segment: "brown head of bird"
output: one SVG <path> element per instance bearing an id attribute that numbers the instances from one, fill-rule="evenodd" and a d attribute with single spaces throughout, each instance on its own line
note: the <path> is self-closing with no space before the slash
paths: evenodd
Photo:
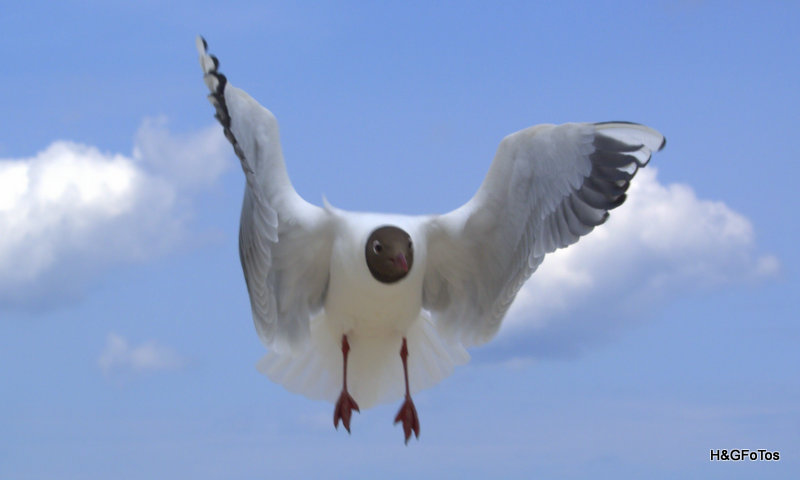
<path id="1" fill-rule="evenodd" d="M 402 229 L 392 226 L 384 226 L 372 231 L 365 245 L 365 253 L 367 265 L 373 277 L 380 282 L 388 284 L 394 283 L 405 277 L 411 269 L 413 264 L 413 245 L 410 235 Z"/>

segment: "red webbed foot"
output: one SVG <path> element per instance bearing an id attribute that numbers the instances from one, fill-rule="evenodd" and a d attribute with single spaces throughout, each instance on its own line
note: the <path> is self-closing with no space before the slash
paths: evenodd
<path id="1" fill-rule="evenodd" d="M 402 422 L 403 429 L 405 437 L 405 444 L 407 444 L 413 431 L 416 437 L 419 438 L 420 424 L 415 406 L 410 396 L 406 396 L 405 400 L 398 412 L 395 418 L 394 423 Z"/>
<path id="2" fill-rule="evenodd" d="M 335 406 L 334 413 L 334 425 L 337 430 L 340 419 L 346 430 L 350 433 L 350 422 L 353 410 L 360 412 L 360 410 L 357 404 L 350 394 L 345 390 L 343 390 Z"/>

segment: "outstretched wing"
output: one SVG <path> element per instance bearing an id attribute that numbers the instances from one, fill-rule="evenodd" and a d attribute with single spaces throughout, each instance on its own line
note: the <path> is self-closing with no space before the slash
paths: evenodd
<path id="1" fill-rule="evenodd" d="M 279 350 L 298 346 L 308 337 L 310 316 L 322 308 L 328 282 L 333 229 L 332 218 L 327 211 L 308 203 L 299 196 L 292 186 L 287 173 L 280 145 L 278 125 L 274 115 L 245 92 L 232 86 L 218 70 L 219 63 L 216 57 L 207 53 L 207 45 L 203 37 L 197 37 L 197 44 L 205 82 L 211 93 L 208 97 L 216 110 L 216 116 L 241 163 L 246 179 L 240 226 L 240 257 L 250 298 L 254 322 L 259 336 L 268 347 Z"/>
<path id="2" fill-rule="evenodd" d="M 505 314 L 523 283 L 535 271 L 547 253 L 572 244 L 606 220 L 609 211 L 623 203 L 628 186 L 636 171 L 648 163 L 652 153 L 664 147 L 665 139 L 660 133 L 643 125 L 619 122 L 589 124 L 539 125 L 511 134 L 501 142 L 487 176 L 475 196 L 463 206 L 447 214 L 432 218 L 427 222 L 428 256 L 423 290 L 423 306 L 431 312 L 442 333 L 466 345 L 482 344 L 495 335 Z"/>

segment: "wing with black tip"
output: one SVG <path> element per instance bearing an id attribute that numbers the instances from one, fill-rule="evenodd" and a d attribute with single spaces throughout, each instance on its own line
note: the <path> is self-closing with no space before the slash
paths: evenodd
<path id="1" fill-rule="evenodd" d="M 653 153 L 664 147 L 665 139 L 660 133 L 643 125 L 621 122 L 533 126 L 510 135 L 501 142 L 485 180 L 473 198 L 457 210 L 429 220 L 427 224 L 428 255 L 422 303 L 432 314 L 441 332 L 465 345 L 481 344 L 492 338 L 520 288 L 543 260 L 546 254 L 574 243 L 606 220 L 610 211 L 624 202 L 629 184 L 638 169 L 645 166 Z"/>
<path id="2" fill-rule="evenodd" d="M 241 163 L 246 180 L 240 227 L 240 257 L 250 298 L 254 323 L 261 339 L 270 348 L 281 350 L 300 346 L 308 336 L 310 316 L 322 308 L 327 290 L 334 220 L 328 211 L 304 201 L 294 189 L 288 177 L 281 149 L 278 125 L 274 115 L 242 90 L 232 86 L 218 69 L 220 64 L 216 57 L 207 53 L 207 42 L 198 36 L 197 43 L 205 83 L 210 91 L 208 97 L 215 109 L 217 118 Z"/>

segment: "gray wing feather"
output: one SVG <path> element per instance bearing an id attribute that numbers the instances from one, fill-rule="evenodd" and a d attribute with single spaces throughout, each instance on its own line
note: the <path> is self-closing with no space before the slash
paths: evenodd
<path id="1" fill-rule="evenodd" d="M 467 204 L 449 214 L 432 218 L 428 223 L 428 257 L 423 295 L 423 306 L 430 311 L 440 329 L 445 335 L 466 345 L 481 344 L 492 338 L 520 288 L 541 263 L 546 254 L 574 243 L 608 218 L 608 211 L 622 204 L 631 180 L 638 169 L 646 165 L 652 153 L 664 147 L 664 137 L 656 131 L 641 125 L 622 122 L 607 122 L 592 124 L 538 125 L 510 135 L 502 141 L 485 180 L 476 194 Z"/>
<path id="2" fill-rule="evenodd" d="M 303 344 L 309 334 L 310 317 L 322 308 L 327 289 L 333 229 L 329 212 L 304 201 L 293 188 L 287 174 L 280 145 L 278 125 L 273 115 L 243 91 L 232 86 L 224 75 L 218 72 L 219 60 L 208 53 L 206 41 L 198 36 L 197 44 L 205 82 L 210 91 L 209 99 L 216 110 L 215 114 L 242 165 L 246 183 L 241 215 L 239 244 L 240 258 L 250 299 L 254 323 L 259 336 L 268 347 L 279 350 L 291 349 Z"/>

